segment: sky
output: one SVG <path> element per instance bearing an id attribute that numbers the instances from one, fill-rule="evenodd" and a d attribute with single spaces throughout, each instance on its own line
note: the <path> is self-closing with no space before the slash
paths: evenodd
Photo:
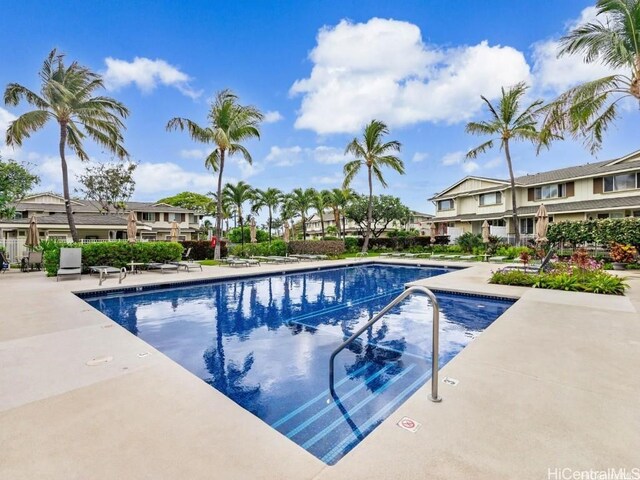
<path id="1" fill-rule="evenodd" d="M 244 104 L 253 104 L 265 114 L 260 140 L 246 142 L 254 165 L 233 156 L 223 172 L 228 183 L 243 180 L 258 188 L 277 187 L 286 192 L 296 187 L 335 188 L 343 183 L 344 147 L 374 118 L 389 124 L 389 139 L 400 140 L 407 175 L 386 171 L 387 189 L 374 184 L 374 193 L 396 195 L 415 211 L 434 212 L 429 198 L 467 175 L 507 178 L 502 154 L 497 148 L 472 161 L 464 161 L 464 153 L 487 139 L 465 134 L 465 122 L 487 118 L 480 95 L 496 100 L 502 87 L 525 81 L 530 85 L 529 99 L 552 99 L 570 86 L 611 73 L 599 64 L 584 64 L 580 57 L 556 57 L 558 39 L 572 27 L 595 17 L 594 1 L 512 0 L 438 2 L 422 0 L 384 1 L 363 0 L 219 1 L 120 1 L 2 2 L 4 22 L 0 34 L 0 87 L 14 81 L 38 91 L 38 70 L 53 47 L 105 77 L 105 94 L 122 101 L 131 111 L 126 121 L 125 146 L 137 165 L 135 199 L 151 201 L 183 191 L 209 192 L 215 188 L 215 175 L 203 166 L 209 146 L 193 142 L 186 132 L 166 132 L 167 121 L 179 115 L 203 125 L 214 93 L 230 87 Z M 637 133 L 637 105 L 626 104 L 620 120 L 606 133 L 603 148 L 593 157 L 578 140 L 563 140 L 537 156 L 531 144 L 514 145 L 512 150 L 515 173 L 519 175 L 622 156 L 640 148 Z M 38 191 L 61 191 L 60 159 L 57 155 L 57 126 L 51 123 L 13 150 L 0 139 L 0 155 L 28 163 L 42 178 Z M 0 129 L 30 108 L 25 104 L 16 107 L 0 104 Z M 111 155 L 88 141 L 85 146 L 94 162 L 112 162 Z M 69 160 L 72 189 L 85 166 L 72 156 Z M 358 191 L 366 191 L 364 171 L 351 185 Z"/>

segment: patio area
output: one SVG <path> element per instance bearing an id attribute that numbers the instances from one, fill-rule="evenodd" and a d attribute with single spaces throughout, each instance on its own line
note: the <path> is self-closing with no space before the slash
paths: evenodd
<path id="1" fill-rule="evenodd" d="M 99 289 L 97 277 L 57 282 L 40 272 L 24 273 L 12 271 L 0 276 L 0 290 L 5 301 L 0 322 L 0 477 L 15 479 L 50 478 L 91 478 L 358 479 L 440 478 L 444 479 L 549 478 L 549 473 L 566 467 L 574 471 L 640 468 L 640 410 L 637 406 L 640 390 L 640 273 L 628 273 L 630 288 L 624 297 L 491 285 L 486 282 L 495 264 L 452 262 L 470 267 L 418 282 L 431 288 L 520 298 L 513 306 L 440 371 L 442 404 L 428 402 L 429 381 L 337 465 L 329 467 L 158 351 L 96 311 L 71 292 Z M 122 286 L 281 272 L 313 267 L 366 263 L 365 259 L 242 268 L 205 266 L 203 272 L 166 274 L 148 272 L 127 276 Z M 398 427 L 396 423 L 406 415 L 422 425 L 414 434 Z M 445 265 L 449 262 L 377 258 L 376 262 Z M 118 278 L 109 278 L 100 289 L 118 288 Z M 459 381 L 456 386 L 441 382 L 444 376 Z"/>

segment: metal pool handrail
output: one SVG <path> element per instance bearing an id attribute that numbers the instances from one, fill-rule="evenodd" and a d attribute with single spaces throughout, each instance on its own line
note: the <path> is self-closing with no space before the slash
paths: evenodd
<path id="1" fill-rule="evenodd" d="M 422 286 L 413 286 L 408 288 L 393 300 L 378 313 L 366 324 L 357 331 L 331 354 L 330 359 L 329 373 L 330 391 L 333 398 L 337 397 L 334 387 L 334 361 L 336 356 L 345 348 L 393 308 L 413 293 L 423 293 L 431 300 L 433 308 L 432 329 L 432 358 L 431 393 L 428 399 L 434 402 L 439 402 L 443 399 L 438 396 L 438 363 L 439 341 L 439 304 L 433 292 L 426 287 Z"/>

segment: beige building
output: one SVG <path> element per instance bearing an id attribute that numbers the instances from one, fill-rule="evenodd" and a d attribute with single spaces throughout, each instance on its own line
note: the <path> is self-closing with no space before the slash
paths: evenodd
<path id="1" fill-rule="evenodd" d="M 429 225 L 434 215 L 412 211 L 412 216 L 408 224 L 404 224 L 398 221 L 393 221 L 387 225 L 386 230 L 379 236 L 385 237 L 389 231 L 396 230 L 418 230 L 421 235 L 429 235 Z M 322 233 L 320 217 L 315 213 L 307 221 L 307 235 L 311 238 L 320 238 Z M 351 219 L 341 219 L 340 231 L 342 232 L 343 224 L 348 236 L 360 236 L 360 226 Z M 335 226 L 335 219 L 333 213 L 325 213 L 323 217 L 325 230 L 331 225 Z M 382 227 L 381 224 L 378 228 Z"/>
<path id="2" fill-rule="evenodd" d="M 127 239 L 127 217 L 130 211 L 136 212 L 138 223 L 138 241 L 166 240 L 170 237 L 171 226 L 174 221 L 179 224 L 179 240 L 190 240 L 194 237 L 202 218 L 202 214 L 182 208 L 154 202 L 127 202 L 124 212 L 103 214 L 99 205 L 92 201 L 71 199 L 75 223 L 81 240 L 85 242 L 123 239 Z M 26 239 L 26 233 L 31 216 L 36 215 L 41 239 L 55 239 L 63 241 L 72 241 L 64 205 L 64 197 L 50 193 L 29 195 L 16 206 L 16 213 L 13 219 L 0 219 L 0 244 L 18 243 Z"/>
<path id="3" fill-rule="evenodd" d="M 431 198 L 436 208 L 435 220 L 439 234 L 449 234 L 452 239 L 467 231 L 481 233 L 482 223 L 486 220 L 490 223 L 493 234 L 511 239 L 517 227 L 525 240 L 534 235 L 534 215 L 543 202 L 549 213 L 551 222 L 605 218 L 640 217 L 640 150 L 620 158 L 570 167 L 515 178 L 517 210 L 519 225 L 513 225 L 512 214 L 511 188 L 509 180 L 470 176 L 466 177 Z"/>

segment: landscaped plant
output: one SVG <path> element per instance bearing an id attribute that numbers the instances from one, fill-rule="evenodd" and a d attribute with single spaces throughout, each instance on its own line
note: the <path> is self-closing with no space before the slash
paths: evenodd
<path id="1" fill-rule="evenodd" d="M 45 270 L 48 276 L 56 276 L 59 265 L 60 248 L 82 248 L 82 262 L 83 270 L 87 272 L 89 266 L 100 265 L 107 265 L 119 268 L 125 267 L 132 261 L 145 263 L 154 262 L 160 262 L 180 260 L 183 250 L 182 244 L 172 242 L 98 242 L 86 244 L 74 243 L 67 243 L 52 241 L 45 241 L 43 247 Z"/>
<path id="2" fill-rule="evenodd" d="M 571 257 L 570 263 L 574 265 L 583 271 L 589 271 L 600 270 L 602 267 L 602 263 L 592 258 L 586 249 L 580 248 L 575 251 Z"/>
<path id="3" fill-rule="evenodd" d="M 519 256 L 520 261 L 526 266 L 527 265 L 530 263 L 532 256 L 530 252 L 528 251 L 522 251 Z"/>
<path id="4" fill-rule="evenodd" d="M 273 240 L 270 244 L 267 242 L 253 244 L 249 243 L 244 245 L 244 249 L 241 245 L 234 246 L 230 251 L 231 255 L 243 257 L 264 256 L 268 256 L 272 255 L 279 256 L 285 256 L 287 253 L 287 244 L 282 240 Z"/>
<path id="5" fill-rule="evenodd" d="M 288 248 L 289 254 L 320 254 L 332 256 L 337 256 L 345 252 L 345 246 L 343 241 L 339 240 L 321 240 L 317 241 L 295 241 L 289 242 Z"/>
<path id="6" fill-rule="evenodd" d="M 482 236 L 479 234 L 475 234 L 471 232 L 464 232 L 456 241 L 457 245 L 459 245 L 465 253 L 473 253 L 474 249 L 479 247 L 483 244 L 482 240 Z"/>
<path id="7" fill-rule="evenodd" d="M 634 246 L 630 245 L 625 245 L 618 243 L 613 243 L 611 247 L 610 256 L 613 261 L 619 263 L 630 263 L 634 262 L 637 255 L 637 250 Z"/>
<path id="8" fill-rule="evenodd" d="M 603 245 L 607 245 L 613 242 L 637 246 L 640 246 L 640 218 L 632 217 L 621 219 L 604 219 L 590 220 L 575 222 L 561 222 L 549 224 L 547 235 L 549 242 L 554 243 L 564 242 L 574 246 L 586 243 L 595 243 Z"/>

